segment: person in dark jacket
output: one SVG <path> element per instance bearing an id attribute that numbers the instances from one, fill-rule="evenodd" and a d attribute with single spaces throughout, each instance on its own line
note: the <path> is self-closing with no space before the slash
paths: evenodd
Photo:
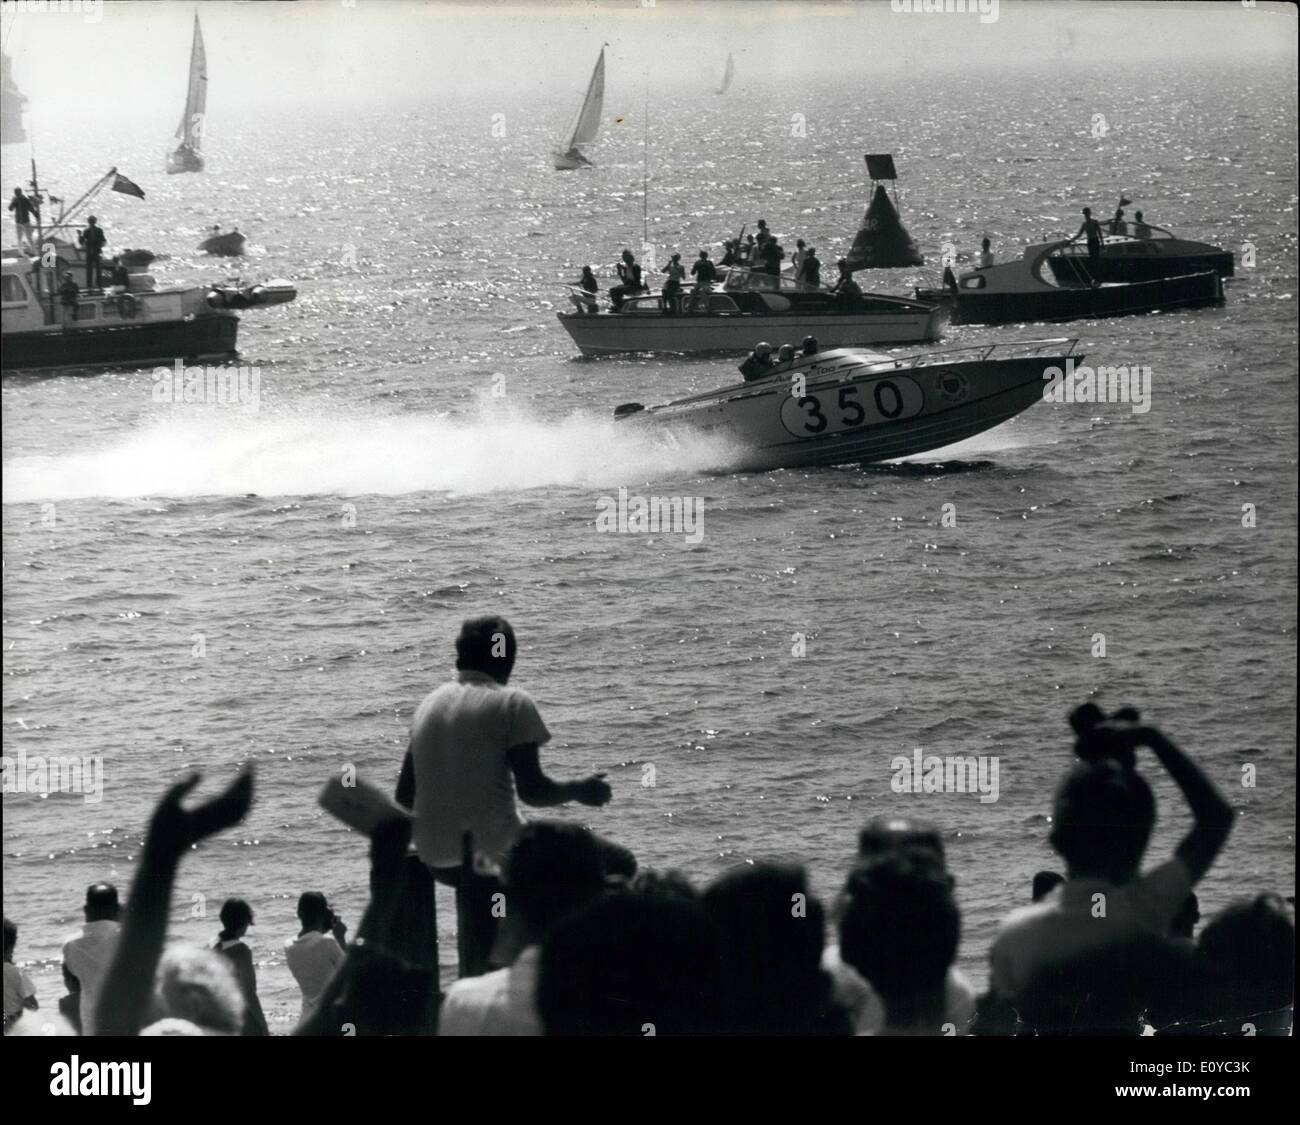
<path id="1" fill-rule="evenodd" d="M 39 199 L 25 195 L 20 187 L 15 187 L 14 194 L 7 209 L 14 213 L 19 248 L 30 255 L 36 253 L 36 245 L 32 223 L 33 216 L 39 217 Z"/>
<path id="2" fill-rule="evenodd" d="M 100 284 L 100 273 L 102 254 L 106 239 L 103 229 L 99 227 L 95 216 L 91 215 L 87 221 L 87 227 L 79 233 L 78 240 L 84 251 L 86 263 L 86 288 L 91 289 L 98 289 Z"/>
<path id="3" fill-rule="evenodd" d="M 609 289 L 613 311 L 621 309 L 625 297 L 629 294 L 643 292 L 645 288 L 642 279 L 642 268 L 635 260 L 631 250 L 625 249 L 616 268 L 620 284 Z"/>

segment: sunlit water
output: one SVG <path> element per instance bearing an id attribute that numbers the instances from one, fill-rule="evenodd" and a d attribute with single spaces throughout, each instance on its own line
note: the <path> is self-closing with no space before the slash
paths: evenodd
<path id="1" fill-rule="evenodd" d="M 522 637 L 516 681 L 534 694 L 555 736 L 544 761 L 558 775 L 608 770 L 616 798 L 604 811 L 565 811 L 632 847 L 645 865 L 680 867 L 701 883 L 744 859 L 783 857 L 808 863 L 818 893 L 833 894 L 865 818 L 899 810 L 943 825 L 963 912 L 962 964 L 979 980 L 997 919 L 1028 898 L 1031 873 L 1055 864 L 1046 842 L 1051 789 L 1070 759 L 1065 712 L 1088 694 L 1140 706 L 1210 769 L 1242 815 L 1228 849 L 1201 889 L 1206 914 L 1245 890 L 1291 888 L 1294 872 L 1296 236 L 1294 75 L 1257 70 L 1117 75 L 1082 97 L 1057 67 L 973 83 L 929 72 L 924 84 L 827 85 L 791 99 L 754 87 L 703 103 L 655 93 L 651 124 L 649 240 L 690 257 L 763 214 L 789 245 L 803 234 L 831 261 L 846 249 L 866 198 L 862 152 L 896 153 L 903 220 L 933 260 L 946 240 L 968 253 L 987 232 L 1001 257 L 1042 236 L 1075 230 L 1080 205 L 1109 210 L 1123 188 L 1152 221 L 1224 247 L 1258 246 L 1258 266 L 1237 271 L 1223 309 L 1067 326 L 949 330 L 949 345 L 1074 334 L 1094 361 L 1151 366 L 1153 407 L 1043 405 L 959 447 L 891 466 L 729 475 L 734 450 L 706 438 L 663 446 L 613 424 L 612 406 L 706 390 L 728 377 L 727 361 L 644 357 L 583 361 L 553 318 L 581 264 L 607 265 L 642 237 L 640 118 L 607 128 L 591 171 L 560 176 L 545 161 L 566 106 L 508 106 L 508 136 L 490 136 L 491 106 L 462 102 L 345 119 L 288 120 L 274 110 L 210 135 L 211 169 L 201 177 L 157 175 L 158 145 L 116 119 L 101 137 L 150 198 L 107 197 L 99 208 L 114 243 L 165 252 L 161 279 L 215 280 L 227 268 L 192 252 L 209 223 L 238 223 L 254 245 L 246 272 L 300 281 L 297 304 L 243 316 L 241 353 L 260 373 L 258 411 L 155 404 L 148 370 L 5 380 L 5 753 L 103 755 L 105 798 L 4 796 L 5 913 L 21 924 L 19 960 L 32 962 L 44 1006 L 57 999 L 59 940 L 77 928 L 84 885 L 104 877 L 128 885 L 148 812 L 167 780 L 192 767 L 216 781 L 255 761 L 259 796 L 247 824 L 185 859 L 173 911 L 173 932 L 210 941 L 224 896 L 250 900 L 263 999 L 282 1025 L 297 1006 L 282 950 L 300 890 L 323 889 L 354 928 L 365 899 L 366 847 L 315 805 L 324 778 L 347 762 L 386 785 L 396 774 L 413 705 L 448 672 L 459 620 L 486 611 L 507 613 Z M 999 756 L 1000 799 L 891 792 L 891 759 L 914 750 Z M 598 534 L 597 502 L 618 491 L 704 498 L 704 538 Z M 43 174 L 69 191 L 103 172 L 73 134 L 44 138 Z M 1165 856 L 1188 821 L 1176 792 L 1158 777 L 1162 817 L 1151 854 Z M 938 268 L 890 274 L 876 284 L 900 293 Z M 453 955 L 450 902 L 442 899 L 443 963 Z M 1104 140 L 1088 134 L 1094 111 L 1116 125 Z M 791 136 L 791 110 L 808 114 L 806 137 Z"/>

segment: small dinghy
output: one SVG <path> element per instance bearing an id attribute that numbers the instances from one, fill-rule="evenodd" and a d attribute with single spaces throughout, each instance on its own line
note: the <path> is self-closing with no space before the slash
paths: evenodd
<path id="1" fill-rule="evenodd" d="M 215 256 L 230 257 L 243 256 L 246 241 L 245 236 L 240 233 L 237 228 L 229 232 L 222 233 L 219 227 L 214 227 L 212 233 L 196 248 L 201 252 Z"/>
<path id="2" fill-rule="evenodd" d="M 283 279 L 275 279 L 267 282 L 248 285 L 214 285 L 208 293 L 207 301 L 210 307 L 233 310 L 276 305 L 290 302 L 296 299 L 298 289 L 290 282 Z"/>
<path id="3" fill-rule="evenodd" d="M 614 411 L 619 424 L 722 433 L 745 448 L 734 466 L 739 472 L 873 462 L 909 456 L 953 444 L 999 425 L 1043 399 L 1051 369 L 1064 369 L 1068 358 L 1080 364 L 1084 357 L 1074 352 L 1077 340 L 1060 339 L 979 346 L 899 357 L 849 348 L 818 352 L 771 368 L 758 378 L 648 409 L 637 403 L 623 404 Z"/>

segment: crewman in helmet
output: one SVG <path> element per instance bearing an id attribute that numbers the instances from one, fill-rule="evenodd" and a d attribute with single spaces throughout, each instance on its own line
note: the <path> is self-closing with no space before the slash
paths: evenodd
<path id="1" fill-rule="evenodd" d="M 760 342 L 749 356 L 739 367 L 745 381 L 752 381 L 765 375 L 774 365 L 772 357 L 772 348 L 770 344 L 765 342 Z"/>

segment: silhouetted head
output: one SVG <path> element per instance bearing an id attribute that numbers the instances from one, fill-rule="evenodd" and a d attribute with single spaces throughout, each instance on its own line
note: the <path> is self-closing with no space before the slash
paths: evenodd
<path id="1" fill-rule="evenodd" d="M 717 932 L 721 970 L 722 1006 L 732 1030 L 740 1033 L 805 1034 L 819 1029 L 829 1007 L 830 983 L 820 967 L 824 938 L 824 914 L 821 904 L 810 894 L 803 868 L 791 865 L 763 863 L 739 866 L 723 874 L 703 893 L 703 905 Z"/>
<path id="2" fill-rule="evenodd" d="M 1082 210 L 1082 214 L 1086 217 L 1091 217 L 1091 209 L 1085 206 Z"/>
<path id="3" fill-rule="evenodd" d="M 6 917 L 3 920 L 3 957 L 7 962 L 11 957 L 16 945 L 18 930 L 16 924 Z"/>
<path id="4" fill-rule="evenodd" d="M 757 227 L 761 230 L 765 230 L 767 226 L 765 219 L 760 218 L 757 222 Z"/>
<path id="5" fill-rule="evenodd" d="M 1135 212 L 1135 220 L 1140 223 L 1143 221 L 1143 212 L 1139 210 Z"/>
<path id="6" fill-rule="evenodd" d="M 116 887 L 108 883 L 96 883 L 87 888 L 84 913 L 87 922 L 106 920 L 117 920 L 120 915 L 120 904 Z"/>
<path id="7" fill-rule="evenodd" d="M 1137 772 L 1109 758 L 1075 764 L 1059 787 L 1054 801 L 1054 824 L 1050 838 L 1052 846 L 1066 860 L 1069 877 L 1100 877 L 1124 884 L 1137 872 L 1155 822 L 1155 799 L 1149 786 Z"/>
<path id="8" fill-rule="evenodd" d="M 986 251 L 990 249 L 991 243 L 989 238 L 986 237 L 982 239 L 982 249 Z"/>
<path id="9" fill-rule="evenodd" d="M 625 1036 L 698 1034 L 709 1030 L 714 1011 L 717 944 L 712 927 L 698 903 L 671 897 L 651 896 L 630 891 L 601 897 L 557 924 L 544 942 L 536 996 L 538 1009 L 547 1035 Z"/>
<path id="10" fill-rule="evenodd" d="M 1294 925 L 1282 900 L 1275 895 L 1266 894 L 1232 903 L 1203 927 L 1197 944 L 1217 982 L 1220 994 L 1216 1006 L 1222 1019 L 1243 1018 L 1288 1007 L 1293 1003 L 1295 955 Z"/>
<path id="11" fill-rule="evenodd" d="M 316 891 L 301 893 L 297 906 L 297 915 L 304 929 L 324 931 L 329 928 L 332 917 L 332 911 L 324 894 Z"/>
<path id="12" fill-rule="evenodd" d="M 839 927 L 841 956 L 873 986 L 884 1002 L 888 1026 L 940 1033 L 945 1011 L 945 980 L 957 953 L 961 919 L 953 894 L 953 882 L 933 855 L 922 850 L 908 849 L 858 864 L 849 876 L 844 889 Z"/>
<path id="13" fill-rule="evenodd" d="M 1062 884 L 1066 881 L 1064 876 L 1055 871 L 1047 870 L 1038 871 L 1033 877 L 1032 886 L 1032 901 L 1037 903 L 1047 896 L 1057 886 Z"/>
<path id="14" fill-rule="evenodd" d="M 512 671 L 517 651 L 514 631 L 507 620 L 497 615 L 465 620 L 456 642 L 457 670 L 483 672 L 505 685 Z"/>
<path id="15" fill-rule="evenodd" d="M 796 239 L 796 246 L 799 250 L 805 248 L 805 241 L 802 239 Z"/>
<path id="16" fill-rule="evenodd" d="M 582 267 L 582 273 L 584 277 L 592 275 L 592 267 L 587 265 Z"/>
<path id="17" fill-rule="evenodd" d="M 670 260 L 673 262 L 679 262 L 681 257 L 680 253 L 672 253 Z"/>
<path id="18" fill-rule="evenodd" d="M 803 356 L 809 356 L 815 354 L 819 351 L 819 344 L 816 338 L 812 336 L 806 336 L 802 342 L 801 348 Z"/>
<path id="19" fill-rule="evenodd" d="M 918 850 L 933 856 L 942 868 L 946 862 L 943 843 L 939 830 L 930 823 L 897 816 L 875 817 L 862 828 L 858 837 L 858 857 L 863 860 L 871 860 L 902 850 Z"/>
<path id="20" fill-rule="evenodd" d="M 538 942 L 555 923 L 603 892 L 605 871 L 601 849 L 593 834 L 579 825 L 558 821 L 539 820 L 526 824 L 506 856 L 504 879 L 509 906 L 523 924 L 527 942 Z"/>
<path id="21" fill-rule="evenodd" d="M 624 249 L 621 256 L 623 262 L 630 264 L 634 261 L 634 257 L 630 249 Z"/>
<path id="22" fill-rule="evenodd" d="M 222 927 L 221 940 L 229 940 L 241 937 L 254 922 L 253 911 L 245 900 L 238 898 L 229 898 L 222 905 L 219 916 Z"/>
<path id="23" fill-rule="evenodd" d="M 95 226 L 97 223 L 97 218 L 93 215 L 89 215 L 87 221 L 89 226 Z"/>
<path id="24" fill-rule="evenodd" d="M 18 196 L 22 195 L 22 187 L 14 187 L 14 196 Z"/>
<path id="25" fill-rule="evenodd" d="M 708 259 L 709 255 L 708 251 L 702 248 L 699 252 L 699 259 Z"/>

